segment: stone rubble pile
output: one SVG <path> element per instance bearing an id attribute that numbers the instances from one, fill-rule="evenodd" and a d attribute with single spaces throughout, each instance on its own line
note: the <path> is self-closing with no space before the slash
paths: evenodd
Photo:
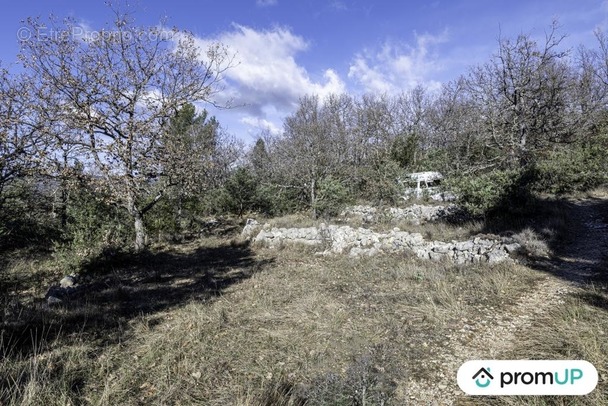
<path id="1" fill-rule="evenodd" d="M 374 255 L 384 252 L 411 252 L 420 258 L 438 261 L 446 260 L 461 264 L 481 262 L 496 263 L 509 259 L 509 254 L 518 251 L 522 246 L 509 238 L 494 236 L 479 236 L 471 240 L 446 242 L 425 240 L 421 234 L 402 231 L 397 227 L 388 232 L 377 232 L 364 228 L 355 228 L 344 225 L 327 225 L 323 223 L 318 227 L 296 228 L 281 228 L 271 227 L 268 223 L 263 226 L 253 220 L 247 224 L 241 235 L 257 244 L 271 248 L 275 248 L 285 245 L 305 245 L 318 248 L 320 254 L 347 254 L 351 256 Z"/>

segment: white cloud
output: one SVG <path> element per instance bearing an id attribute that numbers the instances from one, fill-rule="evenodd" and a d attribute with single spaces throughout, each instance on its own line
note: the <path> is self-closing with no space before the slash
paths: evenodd
<path id="1" fill-rule="evenodd" d="M 250 116 L 248 115 L 241 118 L 240 122 L 248 126 L 257 131 L 253 131 L 258 133 L 260 132 L 267 131 L 273 135 L 277 135 L 281 133 L 281 128 L 271 121 L 258 117 Z"/>
<path id="2" fill-rule="evenodd" d="M 386 41 L 380 49 L 374 51 L 366 50 L 356 55 L 350 66 L 348 76 L 362 87 L 364 91 L 378 93 L 396 93 L 422 85 L 432 90 L 439 87 L 441 83 L 432 76 L 441 71 L 443 67 L 438 56 L 436 55 L 435 50 L 439 44 L 447 42 L 448 36 L 446 31 L 438 35 L 424 34 L 420 35 L 415 34 L 416 41 L 414 46 Z"/>
<path id="3" fill-rule="evenodd" d="M 303 37 L 293 34 L 289 28 L 278 27 L 268 30 L 257 30 L 246 26 L 234 24 L 233 30 L 221 34 L 215 38 L 209 39 L 198 38 L 197 42 L 203 51 L 214 42 L 219 42 L 227 46 L 229 51 L 236 54 L 235 66 L 226 71 L 226 87 L 224 94 L 232 98 L 234 106 L 245 106 L 233 110 L 240 112 L 239 122 L 250 125 L 257 125 L 268 118 L 264 112 L 271 109 L 284 117 L 295 109 L 300 97 L 307 94 L 317 94 L 322 98 L 331 93 L 340 93 L 345 91 L 345 85 L 335 70 L 329 69 L 319 73 L 320 77 L 315 79 L 296 59 L 297 55 L 309 49 L 309 44 Z M 253 122 L 252 117 L 260 120 Z M 276 129 L 279 124 L 274 124 Z"/>
<path id="4" fill-rule="evenodd" d="M 332 2 L 331 0 L 330 7 L 332 8 L 339 11 L 344 11 L 348 10 L 348 8 L 344 1 L 338 0 L 333 0 Z"/>
<path id="5" fill-rule="evenodd" d="M 256 5 L 259 7 L 264 7 L 273 6 L 277 4 L 278 2 L 278 0 L 256 0 Z"/>

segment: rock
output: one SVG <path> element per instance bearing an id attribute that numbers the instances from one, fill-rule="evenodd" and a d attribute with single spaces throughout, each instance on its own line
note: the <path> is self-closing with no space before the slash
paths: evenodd
<path id="1" fill-rule="evenodd" d="M 438 261 L 442 260 L 446 258 L 446 255 L 442 253 L 435 252 L 431 252 L 428 254 L 430 259 L 434 261 Z"/>
<path id="2" fill-rule="evenodd" d="M 429 259 L 429 251 L 423 248 L 419 248 L 414 250 L 415 255 L 419 258 L 425 259 Z"/>
<path id="3" fill-rule="evenodd" d="M 46 298 L 48 306 L 49 305 L 54 305 L 63 303 L 64 302 L 60 299 L 54 296 L 49 296 Z"/>
<path id="4" fill-rule="evenodd" d="M 364 250 L 358 247 L 354 247 L 350 249 L 349 256 L 353 257 L 357 257 L 363 254 L 364 252 Z"/>
<path id="5" fill-rule="evenodd" d="M 504 245 L 504 248 L 507 253 L 514 253 L 518 251 L 521 247 L 521 245 L 517 243 L 510 243 L 512 244 L 508 244 Z"/>
<path id="6" fill-rule="evenodd" d="M 483 248 L 491 248 L 494 244 L 494 242 L 490 240 L 481 238 L 478 238 L 476 242 L 476 245 L 478 245 Z"/>
<path id="7" fill-rule="evenodd" d="M 76 276 L 74 275 L 69 275 L 62 278 L 59 283 L 61 288 L 70 288 L 76 286 L 77 282 Z"/>
<path id="8" fill-rule="evenodd" d="M 454 261 L 455 263 L 460 265 L 471 262 L 470 259 L 466 256 L 461 254 L 457 254 L 456 256 L 455 254 Z"/>
<path id="9" fill-rule="evenodd" d="M 455 245 L 456 250 L 461 251 L 472 251 L 474 247 L 474 245 L 473 241 L 468 240 L 468 241 L 461 242 L 457 242 Z"/>
<path id="10" fill-rule="evenodd" d="M 424 205 L 415 204 L 404 208 L 389 208 L 382 211 L 370 206 L 353 206 L 346 209 L 340 215 L 344 217 L 356 217 L 360 218 L 365 222 L 371 223 L 381 220 L 396 220 L 398 221 L 405 220 L 415 224 L 419 224 L 424 222 L 433 221 L 456 212 L 457 208 L 455 205 L 444 206 Z"/>
<path id="11" fill-rule="evenodd" d="M 491 235 L 478 235 L 472 240 L 458 242 L 426 241 L 421 234 L 402 231 L 396 228 L 386 232 L 376 232 L 368 228 L 321 224 L 317 227 L 295 228 L 273 228 L 266 224 L 262 226 L 253 220 L 246 223 L 245 229 L 257 227 L 259 233 L 252 239 L 256 242 L 271 248 L 291 244 L 307 245 L 314 247 L 323 247 L 322 255 L 335 254 L 346 254 L 356 257 L 363 255 L 375 255 L 385 252 L 411 251 L 419 258 L 435 260 L 449 260 L 459 264 L 483 262 L 495 263 L 509 259 L 508 253 L 514 252 L 519 248 L 519 244 Z M 407 209 L 416 215 L 423 213 L 419 207 L 424 207 L 415 205 Z M 399 213 L 405 209 L 393 209 L 392 214 Z M 365 211 L 361 207 L 356 206 L 359 212 Z"/>
<path id="12" fill-rule="evenodd" d="M 432 250 L 437 253 L 441 253 L 443 254 L 447 253 L 452 250 L 453 250 L 453 246 L 450 244 L 437 241 L 435 241 L 434 243 L 433 241 L 433 246 Z"/>
<path id="13" fill-rule="evenodd" d="M 488 263 L 493 264 L 501 262 L 508 258 L 508 255 L 504 250 L 500 249 L 494 249 L 485 254 Z"/>

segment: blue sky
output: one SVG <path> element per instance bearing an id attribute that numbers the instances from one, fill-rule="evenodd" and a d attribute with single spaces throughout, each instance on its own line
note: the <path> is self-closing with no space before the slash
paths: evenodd
<path id="1" fill-rule="evenodd" d="M 468 67 L 485 62 L 496 49 L 498 36 L 509 37 L 524 33 L 541 38 L 554 17 L 558 18 L 566 38 L 564 46 L 573 48 L 581 44 L 595 48 L 593 30 L 608 28 L 608 0 L 549 0 L 527 1 L 458 0 L 416 1 L 382 0 L 260 0 L 144 1 L 130 2 L 137 11 L 135 18 L 141 25 L 156 25 L 165 15 L 170 25 L 191 31 L 196 35 L 201 46 L 219 40 L 235 53 L 240 64 L 227 72 L 225 95 L 233 96 L 236 108 L 220 111 L 212 110 L 226 130 L 248 143 L 252 143 L 263 129 L 280 133 L 283 118 L 294 110 L 299 97 L 313 92 L 322 96 L 330 93 L 347 92 L 358 95 L 367 92 L 395 94 L 420 84 L 432 90 L 466 72 Z M 95 31 L 112 19 L 111 13 L 102 1 L 65 0 L 43 1 L 20 0 L 4 4 L 0 16 L 0 59 L 5 66 L 15 62 L 18 51 L 17 34 L 22 20 L 28 16 L 72 16 Z"/>

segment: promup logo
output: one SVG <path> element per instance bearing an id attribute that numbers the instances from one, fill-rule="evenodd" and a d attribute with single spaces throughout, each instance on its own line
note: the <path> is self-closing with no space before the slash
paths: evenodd
<path id="1" fill-rule="evenodd" d="M 478 370 L 473 377 L 474 380 L 476 385 L 481 388 L 485 388 L 489 386 L 491 382 L 494 378 L 490 373 L 490 368 L 482 368 Z"/>
<path id="2" fill-rule="evenodd" d="M 584 395 L 589 393 L 597 386 L 598 376 L 597 371 L 593 365 L 586 361 L 574 360 L 547 361 L 517 360 L 508 361 L 502 360 L 481 360 L 466 362 L 459 368 L 457 378 L 459 387 L 466 393 L 472 395 Z"/>

